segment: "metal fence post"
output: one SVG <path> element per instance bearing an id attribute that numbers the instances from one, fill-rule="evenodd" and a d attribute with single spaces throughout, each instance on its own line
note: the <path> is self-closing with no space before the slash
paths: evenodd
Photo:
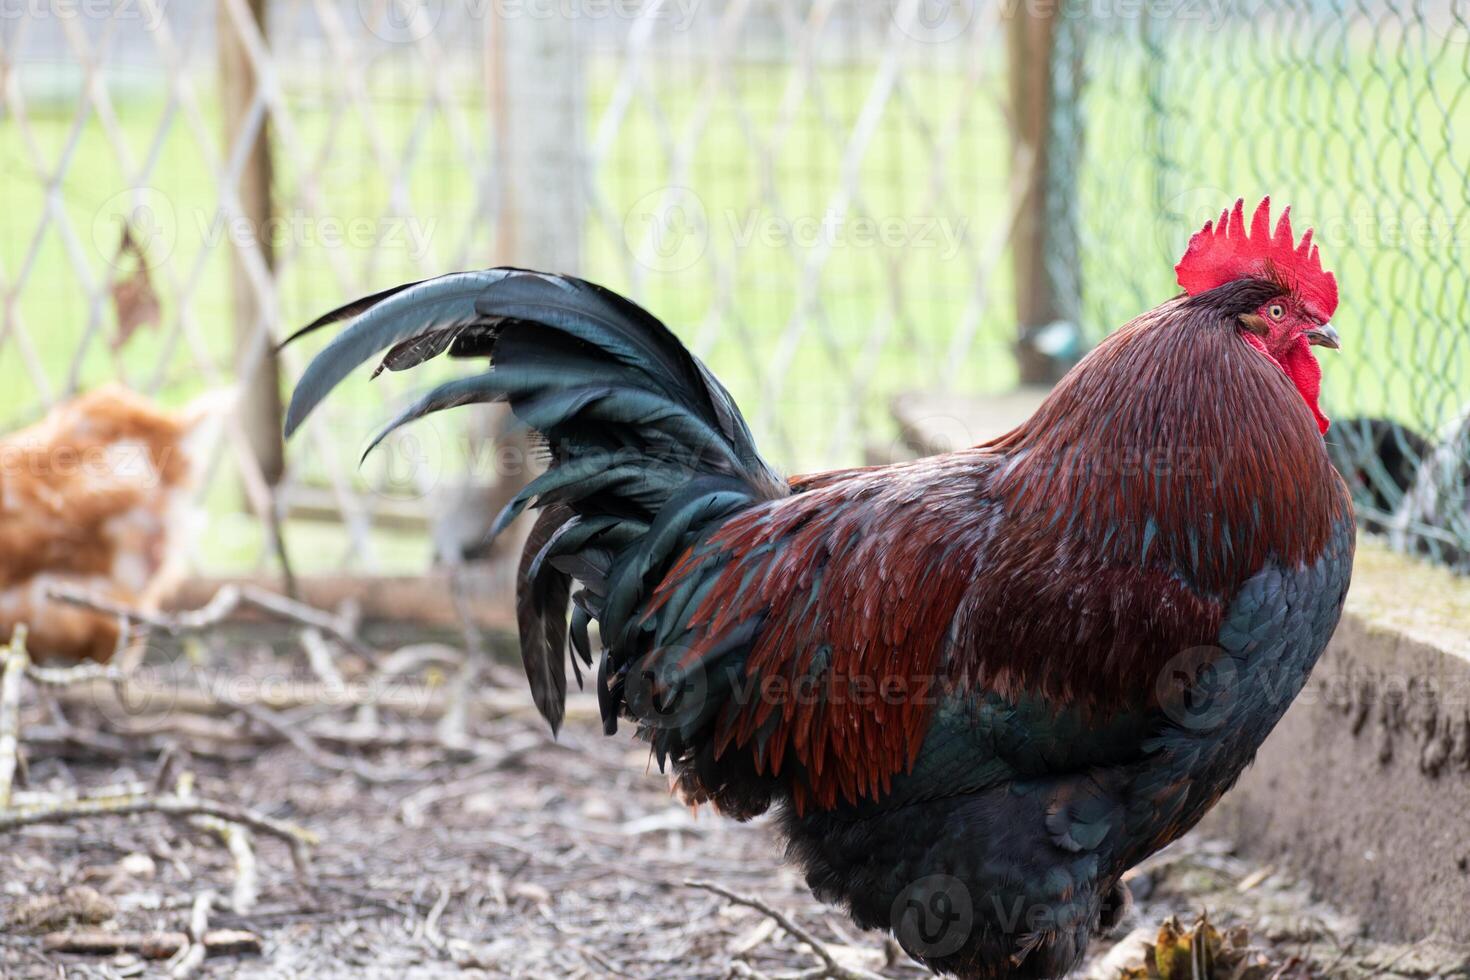
<path id="1" fill-rule="evenodd" d="M 585 208 L 585 91 L 579 30 L 575 21 L 532 13 L 529 4 L 521 13 L 499 17 L 495 25 L 501 112 L 495 123 L 496 144 L 503 167 L 498 245 L 502 259 L 550 271 L 575 274 L 580 270 Z"/>
<path id="2" fill-rule="evenodd" d="M 577 22 L 526 6 L 485 18 L 488 103 L 496 163 L 497 234 L 493 262 L 568 274 L 580 272 L 585 209 L 585 86 Z M 526 465 L 533 451 L 526 434 L 502 435 L 507 412 L 503 406 L 480 406 L 466 428 L 467 458 L 477 461 L 492 452 L 497 466 L 492 474 L 478 466 L 463 485 L 448 489 L 448 499 L 437 510 L 434 527 L 435 551 L 442 560 L 491 557 L 518 552 L 518 535 L 507 533 L 488 556 L 482 553 L 483 539 L 499 510 L 530 480 Z"/>

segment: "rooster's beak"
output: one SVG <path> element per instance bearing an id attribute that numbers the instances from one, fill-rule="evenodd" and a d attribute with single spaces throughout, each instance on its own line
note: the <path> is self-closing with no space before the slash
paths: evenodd
<path id="1" fill-rule="evenodd" d="M 1329 322 L 1318 327 L 1305 331 L 1305 336 L 1309 345 L 1322 346 L 1333 349 L 1339 349 L 1341 345 L 1339 336 Z"/>

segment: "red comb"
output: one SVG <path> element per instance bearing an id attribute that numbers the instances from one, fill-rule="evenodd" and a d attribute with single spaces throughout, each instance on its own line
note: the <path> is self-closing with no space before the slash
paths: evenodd
<path id="1" fill-rule="evenodd" d="M 1270 197 L 1260 202 L 1247 229 L 1243 211 L 1243 199 L 1236 200 L 1233 211 L 1222 211 L 1218 223 L 1208 222 L 1191 239 L 1184 255 L 1175 268 L 1178 283 L 1189 295 L 1196 295 L 1232 281 L 1249 277 L 1269 278 L 1280 282 L 1301 299 L 1313 314 L 1325 320 L 1333 314 L 1339 301 L 1334 274 L 1323 270 L 1317 247 L 1312 244 L 1313 230 L 1306 231 L 1299 244 L 1294 241 L 1287 207 L 1282 213 L 1273 234 L 1270 229 Z"/>

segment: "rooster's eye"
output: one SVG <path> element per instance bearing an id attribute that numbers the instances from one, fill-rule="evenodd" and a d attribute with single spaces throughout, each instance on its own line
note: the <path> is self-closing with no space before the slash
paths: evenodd
<path id="1" fill-rule="evenodd" d="M 1273 320 L 1281 320 L 1285 312 L 1284 307 L 1280 304 L 1273 304 L 1268 307 L 1267 313 Z"/>

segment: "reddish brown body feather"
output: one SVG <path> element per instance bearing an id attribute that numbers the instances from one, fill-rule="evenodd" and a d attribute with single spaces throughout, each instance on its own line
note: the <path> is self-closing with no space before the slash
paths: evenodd
<path id="1" fill-rule="evenodd" d="M 109 660 L 117 649 L 118 625 L 114 617 L 98 615 L 49 599 L 51 588 L 79 589 L 145 609 L 156 608 L 176 587 L 184 571 L 182 550 L 189 516 L 188 496 L 200 465 L 197 431 L 207 415 L 220 413 L 224 406 L 203 401 L 181 412 L 167 412 L 140 395 L 118 385 L 107 385 L 58 405 L 39 423 L 0 438 L 0 641 L 7 640 L 17 623 L 29 625 L 31 650 L 37 658 Z"/>
<path id="2" fill-rule="evenodd" d="M 944 689 L 985 691 L 1107 711 L 1148 702 L 1164 661 L 1187 648 L 1213 643 L 1233 590 L 1273 558 L 1291 565 L 1314 559 L 1349 504 L 1328 463 L 1313 417 L 1279 368 L 1241 340 L 1228 297 L 1180 298 L 1138 318 L 1108 339 L 1062 382 L 1032 419 L 993 444 L 914 463 L 820 475 L 792 482 L 798 494 L 741 513 L 682 561 L 661 585 L 654 611 L 714 547 L 734 558 L 690 620 L 695 636 L 682 661 L 695 664 L 727 632 L 750 617 L 764 617 L 744 674 L 767 688 L 726 704 L 718 721 L 719 752 L 750 751 L 759 771 L 778 773 L 792 759 L 803 768 L 791 787 L 798 808 L 880 796 L 917 757 L 938 697 Z M 819 679 L 817 699 L 792 696 L 822 648 L 830 648 L 830 669 Z M 888 681 L 899 696 L 834 696 Z"/>

